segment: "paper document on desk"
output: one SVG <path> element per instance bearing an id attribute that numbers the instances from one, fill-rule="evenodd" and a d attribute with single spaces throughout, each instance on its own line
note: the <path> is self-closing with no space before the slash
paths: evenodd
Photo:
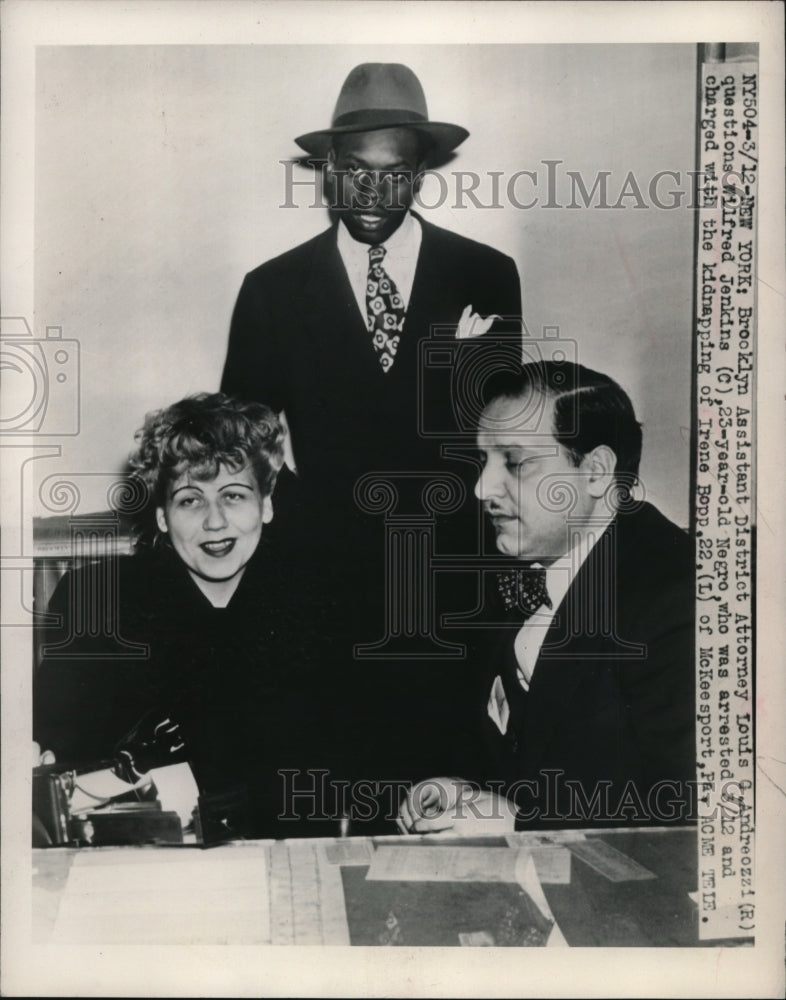
<path id="1" fill-rule="evenodd" d="M 184 827 L 191 820 L 192 814 L 197 805 L 199 791 L 189 764 L 184 762 L 150 770 L 150 775 L 153 780 L 157 790 L 158 798 L 164 810 L 177 812 Z"/>
<path id="2" fill-rule="evenodd" d="M 532 857 L 539 881 L 545 884 L 570 884 L 570 855 L 566 848 L 556 846 L 518 847 L 450 847 L 444 846 L 422 847 L 414 846 L 380 846 L 372 859 L 367 878 L 371 880 L 499 882 L 520 883 L 520 873 L 528 857 Z"/>
<path id="3" fill-rule="evenodd" d="M 367 880 L 412 881 L 454 881 L 519 883 L 517 869 L 521 855 L 526 860 L 528 853 L 504 847 L 448 847 L 390 846 L 384 845 L 377 848 L 366 876 Z"/>
<path id="4" fill-rule="evenodd" d="M 585 833 L 579 830 L 565 830 L 563 831 L 552 831 L 542 834 L 535 834 L 525 831 L 521 831 L 504 835 L 508 845 L 515 848 L 520 847 L 560 846 L 587 839 Z"/>
<path id="5" fill-rule="evenodd" d="M 77 855 L 69 872 L 52 937 L 52 944 L 157 944 L 211 945 L 230 944 L 270 944 L 271 934 L 268 894 L 268 864 L 265 848 L 247 847 L 217 848 L 208 852 L 185 849 L 148 850 L 144 849 L 86 850 Z"/>
<path id="6" fill-rule="evenodd" d="M 540 884 L 570 884 L 571 878 L 571 855 L 568 848 L 560 846 L 530 847 L 529 852 L 534 863 Z"/>
<path id="7" fill-rule="evenodd" d="M 135 786 L 121 779 L 109 768 L 98 771 L 89 772 L 77 775 L 69 805 L 72 814 L 92 810 L 106 803 L 114 797 L 127 794 L 136 788 L 148 783 L 147 776 Z"/>
<path id="8" fill-rule="evenodd" d="M 369 842 L 346 839 L 325 845 L 325 857 L 328 864 L 335 865 L 350 865 L 365 866 L 370 864 L 373 854 L 373 848 Z"/>
<path id="9" fill-rule="evenodd" d="M 189 822 L 198 797 L 198 789 L 189 765 L 185 762 L 154 769 L 144 775 L 134 784 L 120 779 L 111 768 L 77 775 L 70 801 L 70 812 L 76 814 L 100 808 L 116 797 L 125 795 L 135 789 L 142 789 L 154 781 L 157 791 L 157 797 L 163 810 L 176 812 L 184 826 Z"/>
<path id="10" fill-rule="evenodd" d="M 307 840 L 276 841 L 270 848 L 270 871 L 272 945 L 348 945 L 350 941 L 340 866 L 330 863 L 325 852 L 325 845 Z"/>
<path id="11" fill-rule="evenodd" d="M 547 947 L 568 947 L 567 942 L 557 923 L 551 910 L 538 878 L 533 858 L 529 856 L 519 867 L 521 878 L 519 883 L 526 892 L 534 904 L 538 907 L 544 918 L 553 922 L 546 944 Z"/>
<path id="12" fill-rule="evenodd" d="M 613 882 L 633 881 L 655 879 L 656 875 L 630 857 L 600 839 L 591 838 L 581 842 L 574 842 L 568 845 L 571 852 L 600 874 Z"/>

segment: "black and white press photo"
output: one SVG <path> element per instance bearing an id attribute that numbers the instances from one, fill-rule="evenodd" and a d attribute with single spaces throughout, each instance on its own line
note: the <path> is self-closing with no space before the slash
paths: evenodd
<path id="1" fill-rule="evenodd" d="M 778 832 L 786 770 L 780 750 L 779 674 L 782 392 L 783 211 L 782 10 L 771 4 L 311 4 L 307 3 L 19 4 L 4 5 L 2 408 L 3 505 L 4 989 L 18 995 L 495 995 L 601 989 L 616 995 L 777 995 L 780 985 Z"/>

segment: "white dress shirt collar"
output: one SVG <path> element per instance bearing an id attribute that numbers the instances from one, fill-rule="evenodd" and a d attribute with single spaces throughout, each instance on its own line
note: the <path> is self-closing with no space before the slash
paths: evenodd
<path id="1" fill-rule="evenodd" d="M 409 210 L 400 226 L 382 245 L 386 251 L 383 266 L 394 283 L 407 308 L 410 300 L 422 237 L 422 226 Z M 339 222 L 337 238 L 338 249 L 364 322 L 366 321 L 366 286 L 369 264 L 369 245 L 353 239 L 343 222 Z"/>

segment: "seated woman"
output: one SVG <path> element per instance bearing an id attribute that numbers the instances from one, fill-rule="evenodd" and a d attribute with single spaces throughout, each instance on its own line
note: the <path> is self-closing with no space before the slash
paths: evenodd
<path id="1" fill-rule="evenodd" d="M 316 692 L 311 636 L 319 626 L 318 614 L 302 593 L 294 603 L 286 567 L 266 542 L 264 530 L 274 516 L 270 496 L 283 459 L 283 430 L 274 413 L 261 404 L 240 402 L 221 394 L 200 394 L 148 415 L 136 437 L 138 446 L 130 461 L 132 475 L 144 486 L 148 499 L 135 555 L 90 566 L 65 576 L 48 607 L 61 621 L 45 636 L 43 657 L 34 685 L 34 739 L 60 761 L 96 761 L 113 756 L 121 739 L 136 726 L 136 740 L 167 718 L 178 725 L 206 810 L 231 833 L 247 836 L 289 836 L 295 833 L 325 833 L 325 829 L 276 819 L 284 810 L 284 782 L 277 770 L 325 767 L 321 718 L 327 716 Z"/>

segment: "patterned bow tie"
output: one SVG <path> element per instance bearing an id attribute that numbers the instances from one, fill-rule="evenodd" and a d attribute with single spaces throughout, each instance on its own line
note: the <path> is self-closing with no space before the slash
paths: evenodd
<path id="1" fill-rule="evenodd" d="M 552 604 L 546 585 L 546 569 L 541 567 L 502 572 L 497 575 L 497 584 L 506 613 L 515 608 L 527 618 L 531 617 L 543 604 L 552 609 Z"/>
<path id="2" fill-rule="evenodd" d="M 405 312 L 404 302 L 395 284 L 382 265 L 386 250 L 380 245 L 369 247 L 369 266 L 366 290 L 366 302 L 368 325 L 381 367 L 385 373 L 392 367 L 399 344 L 401 331 L 403 327 Z"/>

